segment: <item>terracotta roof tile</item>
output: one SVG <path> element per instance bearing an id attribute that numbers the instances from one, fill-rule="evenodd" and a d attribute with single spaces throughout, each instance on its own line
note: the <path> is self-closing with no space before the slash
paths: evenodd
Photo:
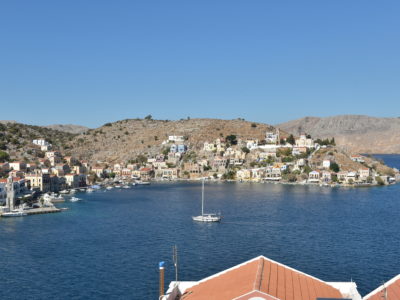
<path id="1" fill-rule="evenodd" d="M 335 298 L 340 299 L 344 298 L 338 290 L 325 282 L 296 270 L 261 256 L 232 268 L 216 274 L 200 281 L 197 284 L 186 290 L 181 299 L 190 300 L 195 300 L 206 299 L 231 300 L 236 298 L 241 299 L 248 299 L 248 295 L 256 293 L 264 293 L 280 300 L 314 300 L 318 297 Z"/>

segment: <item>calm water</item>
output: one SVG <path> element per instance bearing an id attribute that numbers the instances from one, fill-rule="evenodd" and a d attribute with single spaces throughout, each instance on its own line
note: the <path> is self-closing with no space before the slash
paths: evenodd
<path id="1" fill-rule="evenodd" d="M 180 261 L 180 279 L 185 280 L 197 280 L 261 254 L 327 281 L 356 281 L 363 295 L 400 272 L 400 201 L 399 197 L 400 185 L 376 188 L 346 189 L 260 184 L 206 183 L 206 207 L 213 211 L 222 211 L 225 218 L 221 224 L 200 224 L 192 222 L 191 216 L 200 212 L 200 183 L 166 183 L 123 190 L 79 195 L 84 201 L 76 203 L 65 203 L 71 210 L 58 214 L 42 215 L 11 219 L 0 219 L 0 299 L 156 299 L 158 291 L 158 261 L 166 260 L 167 282 L 173 279 L 171 248 L 174 244 L 178 244 Z M 384 156 L 385 161 L 400 168 L 400 156 Z"/>

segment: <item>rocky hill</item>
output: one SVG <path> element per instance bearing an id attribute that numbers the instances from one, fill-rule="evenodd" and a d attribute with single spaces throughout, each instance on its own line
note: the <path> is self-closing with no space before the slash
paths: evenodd
<path id="1" fill-rule="evenodd" d="M 264 140 L 266 131 L 275 130 L 275 128 L 267 124 L 247 122 L 241 119 L 231 120 L 209 119 L 194 119 L 174 121 L 145 119 L 128 119 L 112 123 L 108 123 L 99 128 L 89 130 L 83 134 L 77 135 L 69 145 L 78 156 L 93 161 L 123 161 L 134 159 L 140 154 L 154 155 L 160 153 L 166 146 L 161 144 L 171 135 L 178 135 L 187 137 L 186 143 L 190 149 L 195 150 L 202 148 L 205 141 L 211 142 L 218 138 L 224 138 L 229 135 L 235 135 L 239 138 L 246 139 L 257 139 Z M 287 134 L 283 132 L 282 136 L 286 138 Z"/>
<path id="2" fill-rule="evenodd" d="M 5 152 L 9 155 L 11 159 L 20 160 L 35 161 L 37 158 L 45 156 L 44 155 L 40 148 L 32 144 L 32 140 L 39 138 L 43 138 L 53 144 L 54 148 L 61 149 L 68 148 L 67 143 L 73 140 L 74 134 L 59 131 L 38 126 L 29 125 L 13 122 L 0 122 L 0 150 Z"/>
<path id="3" fill-rule="evenodd" d="M 50 125 L 44 126 L 44 127 L 60 131 L 69 133 L 78 134 L 82 133 L 88 130 L 90 128 L 83 126 L 79 125 L 67 124 L 52 124 L 54 125 Z"/>
<path id="4" fill-rule="evenodd" d="M 315 138 L 330 138 L 334 137 L 337 145 L 342 147 L 351 152 L 364 153 L 400 153 L 400 118 L 379 118 L 357 115 L 341 115 L 337 116 L 324 118 L 312 117 L 307 117 L 276 125 L 278 127 L 286 131 L 295 135 L 302 133 L 310 134 Z"/>

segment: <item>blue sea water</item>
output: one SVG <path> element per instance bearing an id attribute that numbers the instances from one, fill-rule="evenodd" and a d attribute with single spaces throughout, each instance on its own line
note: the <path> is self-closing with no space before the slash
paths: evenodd
<path id="1" fill-rule="evenodd" d="M 400 272 L 400 210 L 399 185 L 369 188 L 335 188 L 265 184 L 231 183 L 206 183 L 206 210 L 223 212 L 224 218 L 220 224 L 200 224 L 192 221 L 191 216 L 200 213 L 201 184 L 197 183 L 159 183 L 148 186 L 137 186 L 129 190 L 117 190 L 79 195 L 84 201 L 59 205 L 71 209 L 61 213 L 0 220 L 0 299 L 157 299 L 158 289 L 158 261 L 166 261 L 166 282 L 173 280 L 172 245 L 178 245 L 180 263 L 179 276 L 181 280 L 198 280 L 205 277 L 259 255 L 265 256 L 327 281 L 356 281 L 361 294 L 365 294 Z M 400 155 L 388 156 L 378 156 L 389 164 L 400 168 Z"/>

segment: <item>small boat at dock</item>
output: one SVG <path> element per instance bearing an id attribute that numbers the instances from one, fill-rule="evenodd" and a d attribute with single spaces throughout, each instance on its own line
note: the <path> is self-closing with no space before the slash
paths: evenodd
<path id="1" fill-rule="evenodd" d="M 70 200 L 70 202 L 76 202 L 81 201 L 81 199 L 76 197 L 72 197 Z"/>

